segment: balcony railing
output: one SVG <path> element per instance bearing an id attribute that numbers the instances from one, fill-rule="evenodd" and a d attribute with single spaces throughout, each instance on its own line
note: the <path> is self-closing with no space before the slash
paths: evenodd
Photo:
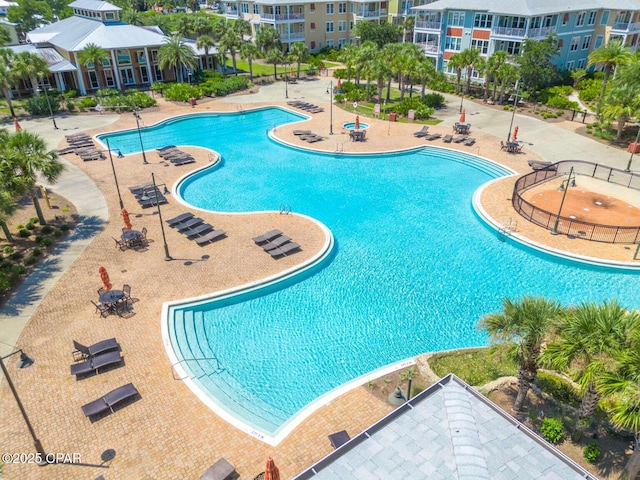
<path id="1" fill-rule="evenodd" d="M 514 37 L 525 37 L 525 28 L 498 27 L 494 27 L 492 30 L 492 34 L 494 35 Z"/>
<path id="2" fill-rule="evenodd" d="M 415 24 L 415 29 L 418 30 L 440 30 L 441 28 L 441 22 L 437 21 L 417 21 Z"/>
<path id="3" fill-rule="evenodd" d="M 422 50 L 426 53 L 435 53 L 435 54 L 439 53 L 439 47 L 437 44 L 429 42 L 425 42 L 427 43 L 418 43 L 418 44 Z"/>
<path id="4" fill-rule="evenodd" d="M 615 23 L 612 29 L 613 30 L 621 31 L 626 32 L 630 32 L 639 31 L 640 29 L 640 22 L 633 23 L 625 22 L 617 22 L 619 23 Z"/>
<path id="5" fill-rule="evenodd" d="M 356 16 L 359 17 L 368 18 L 372 18 L 379 17 L 380 15 L 380 10 L 363 11 L 361 10 L 356 12 Z"/>
<path id="6" fill-rule="evenodd" d="M 262 20 L 269 21 L 275 21 L 275 15 L 273 14 L 265 13 L 261 13 L 260 15 L 260 19 Z"/>
<path id="7" fill-rule="evenodd" d="M 283 42 L 294 42 L 304 40 L 305 38 L 304 32 L 292 32 L 294 33 L 284 34 L 280 34 L 280 41 Z"/>
<path id="8" fill-rule="evenodd" d="M 531 28 L 528 32 L 528 37 L 531 38 L 547 37 L 549 35 L 555 33 L 557 29 L 556 26 L 548 26 L 550 27 Z"/>
<path id="9" fill-rule="evenodd" d="M 295 21 L 304 20 L 305 16 L 304 17 L 304 13 L 293 13 L 289 14 L 279 14 L 274 17 L 278 21 Z"/>
<path id="10" fill-rule="evenodd" d="M 224 13 L 229 16 L 238 16 L 238 10 L 236 9 L 226 9 Z"/>

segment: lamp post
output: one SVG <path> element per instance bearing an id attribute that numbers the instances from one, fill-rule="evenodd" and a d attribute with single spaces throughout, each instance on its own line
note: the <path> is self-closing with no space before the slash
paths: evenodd
<path id="1" fill-rule="evenodd" d="M 288 99 L 288 75 L 285 71 L 284 80 L 285 78 L 285 98 Z M 287 66 L 287 64 L 285 64 L 285 69 Z"/>
<path id="2" fill-rule="evenodd" d="M 170 255 L 168 247 L 161 213 L 160 202 L 157 201 L 158 192 L 154 174 L 152 171 L 153 194 L 155 198 L 157 210 L 159 218 L 163 243 L 165 254 L 164 261 L 170 261 L 174 259 Z M 159 184 L 165 186 L 165 192 L 168 193 L 168 188 L 167 190 L 166 184 Z M 145 195 L 142 198 L 148 199 L 149 197 Z"/>
<path id="3" fill-rule="evenodd" d="M 140 144 L 142 152 L 143 160 L 143 164 L 148 164 L 143 144 L 140 126 L 139 122 L 141 118 L 138 113 L 137 109 L 134 108 L 133 113 L 134 116 L 136 120 L 137 129 L 139 137 Z"/>
<path id="4" fill-rule="evenodd" d="M 634 147 L 631 150 L 631 155 L 628 162 L 627 166 L 625 169 L 626 172 L 629 172 L 634 155 L 636 149 L 640 140 L 640 124 L 638 124 L 639 129 L 638 130 Z"/>
<path id="5" fill-rule="evenodd" d="M 508 134 L 507 138 L 507 142 L 511 142 L 511 135 L 514 119 L 517 106 L 518 102 L 519 84 L 520 80 L 516 80 L 516 91 L 513 110 Z"/>
<path id="6" fill-rule="evenodd" d="M 461 113 L 463 108 L 464 92 L 463 88 L 461 86 L 461 93 L 462 93 L 460 105 L 459 109 L 459 113 Z"/>
<path id="7" fill-rule="evenodd" d="M 109 138 L 105 139 L 107 145 L 109 157 L 115 182 L 118 197 L 121 211 L 124 207 L 124 206 L 120 191 L 117 177 L 114 165 L 111 151 L 109 142 Z"/>
<path id="8" fill-rule="evenodd" d="M 44 88 L 44 84 L 43 84 L 41 89 L 44 93 L 48 107 L 53 125 L 55 130 L 59 129 L 56 123 L 54 115 L 52 109 L 51 105 L 46 88 Z"/>
<path id="9" fill-rule="evenodd" d="M 333 83 L 334 82 L 330 81 L 330 131 L 330 135 L 333 135 L 333 131 L 332 126 L 333 128 L 332 119 L 332 115 L 333 95 Z"/>
<path id="10" fill-rule="evenodd" d="M 10 356 L 20 353 L 20 361 L 19 368 L 25 368 L 31 365 L 34 361 L 24 353 L 22 349 L 19 349 L 14 352 L 6 356 L 0 357 L 0 366 L 19 408 L 33 441 L 34 446 L 37 453 L 36 463 L 41 466 L 46 465 L 47 463 L 47 455 L 40 441 L 37 437 L 34 429 L 30 421 L 8 372 L 3 360 Z"/>
<path id="11" fill-rule="evenodd" d="M 574 170 L 574 167 L 571 167 L 568 178 L 562 181 L 561 185 L 558 187 L 558 191 L 564 192 L 561 201 L 554 225 L 550 232 L 553 236 L 558 234 L 558 227 L 562 210 L 566 197 L 569 187 L 574 187 L 576 186 Z"/>

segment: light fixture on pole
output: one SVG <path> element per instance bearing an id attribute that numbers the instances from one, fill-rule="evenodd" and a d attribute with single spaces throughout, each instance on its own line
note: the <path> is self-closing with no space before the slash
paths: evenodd
<path id="1" fill-rule="evenodd" d="M 50 101 L 48 95 L 47 90 L 43 84 L 41 89 L 44 93 L 45 97 L 48 107 L 53 125 L 55 130 L 59 129 L 56 123 L 54 115 L 52 109 Z"/>
<path id="2" fill-rule="evenodd" d="M 461 113 L 463 108 L 464 92 L 464 91 L 461 86 L 461 93 L 462 93 L 460 105 L 459 109 L 459 113 Z"/>
<path id="3" fill-rule="evenodd" d="M 332 116 L 333 96 L 333 83 L 334 82 L 330 81 L 330 131 L 330 135 L 333 135 L 333 131 Z"/>
<path id="4" fill-rule="evenodd" d="M 124 207 L 123 201 L 120 193 L 118 181 L 115 169 L 111 151 L 109 142 L 109 138 L 105 139 L 107 145 L 109 157 L 115 182 L 120 207 L 121 211 Z"/>
<path id="5" fill-rule="evenodd" d="M 133 113 L 134 116 L 136 120 L 137 128 L 143 159 L 143 164 L 148 164 L 146 157 L 141 133 L 140 124 L 139 122 L 141 119 L 136 108 L 134 108 Z"/>
<path id="6" fill-rule="evenodd" d="M 48 464 L 47 459 L 47 455 L 40 441 L 37 437 L 34 429 L 30 421 L 8 372 L 3 360 L 20 352 L 20 359 L 19 368 L 27 368 L 35 362 L 21 349 L 19 349 L 14 352 L 6 356 L 0 357 L 0 367 L 7 381 L 7 383 L 15 399 L 32 438 L 35 449 L 37 453 L 36 463 L 41 466 Z"/>
<path id="7" fill-rule="evenodd" d="M 285 98 L 288 99 L 288 76 L 285 71 L 284 80 L 285 78 Z M 287 65 L 288 64 L 285 64 L 285 68 Z"/>
<path id="8" fill-rule="evenodd" d="M 557 216 L 556 217 L 553 228 L 550 232 L 553 235 L 557 235 L 560 218 L 562 210 L 566 197 L 569 187 L 576 187 L 575 176 L 574 171 L 574 167 L 571 167 L 568 178 L 562 181 L 557 190 L 563 192 L 563 195 L 560 204 Z"/>
<path id="9" fill-rule="evenodd" d="M 640 124 L 638 124 L 638 132 L 637 134 L 635 143 L 631 149 L 631 155 L 628 162 L 627 166 L 625 169 L 626 172 L 629 172 L 634 155 L 635 152 L 638 147 L 638 143 L 640 142 Z"/>
<path id="10" fill-rule="evenodd" d="M 158 187 L 155 181 L 155 177 L 152 171 L 152 177 L 153 189 L 152 193 L 154 197 L 160 222 L 161 232 L 163 240 L 163 244 L 165 253 L 164 261 L 170 261 L 174 259 L 170 255 L 166 238 L 161 212 L 160 203 L 158 200 Z M 144 200 L 147 200 L 151 198 L 146 192 L 141 198 Z M 164 187 L 164 193 L 167 194 L 169 193 L 166 184 L 159 184 Z"/>
<path id="11" fill-rule="evenodd" d="M 514 119 L 515 114 L 518 102 L 519 84 L 520 80 L 516 80 L 516 91 L 514 103 L 511 120 L 508 134 L 507 139 L 507 143 L 511 141 L 511 135 Z"/>

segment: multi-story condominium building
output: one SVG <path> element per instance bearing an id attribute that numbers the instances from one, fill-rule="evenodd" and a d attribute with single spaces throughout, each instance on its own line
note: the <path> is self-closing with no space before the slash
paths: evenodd
<path id="1" fill-rule="evenodd" d="M 640 31 L 640 2 L 633 0 L 611 0 L 607 2 L 592 0 L 553 0 L 546 2 L 531 0 L 488 1 L 484 0 L 440 0 L 413 9 L 415 15 L 414 42 L 422 47 L 426 55 L 434 58 L 438 69 L 455 73 L 447 68 L 448 60 L 453 55 L 468 48 L 477 48 L 485 58 L 497 51 L 506 51 L 511 54 L 521 54 L 523 41 L 527 39 L 542 40 L 550 34 L 557 34 L 560 52 L 553 62 L 559 71 L 586 67 L 589 53 L 611 39 L 619 39 L 633 51 L 638 51 Z"/>

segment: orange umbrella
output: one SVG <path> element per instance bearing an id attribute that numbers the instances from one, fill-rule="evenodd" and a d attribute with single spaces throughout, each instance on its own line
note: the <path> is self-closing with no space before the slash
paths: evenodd
<path id="1" fill-rule="evenodd" d="M 127 230 L 131 230 L 132 228 L 132 226 L 130 220 L 129 215 L 126 209 L 123 208 L 121 214 L 122 212 L 122 215 L 125 227 Z"/>
<path id="2" fill-rule="evenodd" d="M 358 130 L 359 130 L 360 126 L 360 120 L 358 115 L 356 115 L 355 122 L 355 129 Z"/>
<path id="3" fill-rule="evenodd" d="M 267 461 L 264 475 L 263 480 L 280 480 L 280 476 L 278 468 L 270 456 Z"/>
<path id="4" fill-rule="evenodd" d="M 512 140 L 515 141 L 517 140 L 517 136 L 519 127 L 516 125 L 513 132 Z"/>
<path id="5" fill-rule="evenodd" d="M 467 110 L 463 109 L 460 116 L 459 122 L 461 123 L 465 123 L 466 115 L 466 111 Z"/>
<path id="6" fill-rule="evenodd" d="M 17 132 L 22 130 L 22 129 L 19 123 L 17 118 L 15 116 L 13 120 L 14 121 L 14 125 L 16 133 Z"/>
<path id="7" fill-rule="evenodd" d="M 290 70 L 290 77 L 291 77 L 295 76 L 293 74 L 293 68 L 291 65 Z"/>
<path id="8" fill-rule="evenodd" d="M 337 88 L 340 89 L 341 87 L 341 81 L 340 77 L 338 77 L 337 82 Z"/>
<path id="9" fill-rule="evenodd" d="M 106 270 L 102 265 L 99 269 L 100 276 L 105 290 L 109 290 L 112 288 L 112 284 L 110 282 L 109 276 L 107 271 Z"/>

